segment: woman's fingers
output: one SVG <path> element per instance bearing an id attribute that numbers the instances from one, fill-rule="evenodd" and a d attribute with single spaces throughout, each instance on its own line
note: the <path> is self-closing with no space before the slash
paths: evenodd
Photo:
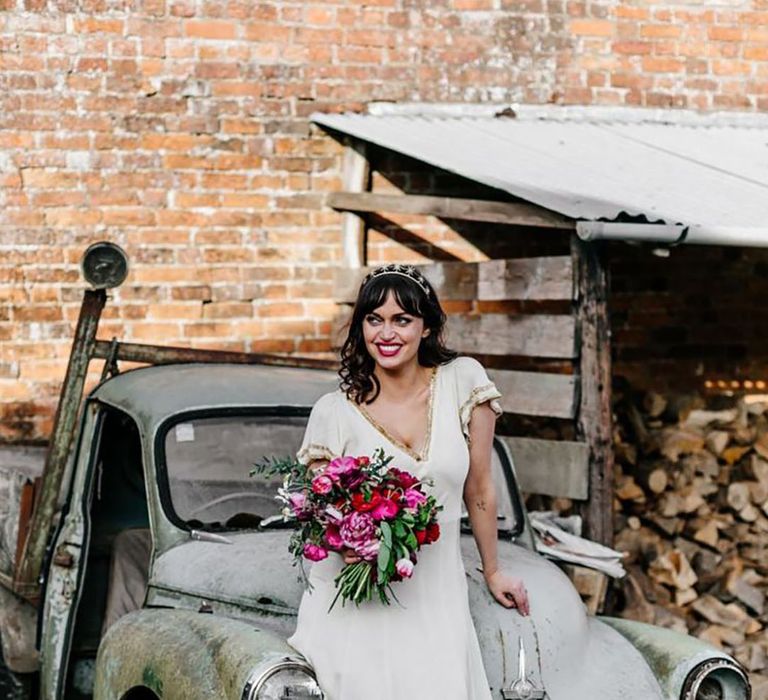
<path id="1" fill-rule="evenodd" d="M 361 561 L 361 557 L 355 554 L 353 550 L 348 548 L 344 548 L 341 553 L 345 564 L 353 564 Z"/>
<path id="2" fill-rule="evenodd" d="M 522 582 L 514 582 L 501 591 L 500 595 L 496 596 L 497 600 L 503 605 L 508 608 L 517 608 L 521 615 L 527 616 L 530 612 L 529 601 L 527 592 Z"/>

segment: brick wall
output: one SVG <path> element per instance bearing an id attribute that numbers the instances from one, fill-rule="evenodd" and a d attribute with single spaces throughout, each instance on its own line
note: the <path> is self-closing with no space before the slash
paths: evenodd
<path id="1" fill-rule="evenodd" d="M 684 246 L 672 250 L 669 258 L 659 258 L 646 249 L 613 243 L 607 250 L 611 282 L 609 308 L 613 338 L 613 375 L 627 378 L 637 388 L 714 391 L 725 390 L 768 393 L 768 288 L 768 250 L 701 246 Z"/>
<path id="2" fill-rule="evenodd" d="M 368 101 L 591 103 L 764 109 L 768 85 L 768 9 L 763 2 L 610 3 L 551 0 L 367 0 L 363 2 L 258 2 L 247 0 L 0 0 L 0 441 L 32 441 L 46 438 L 82 291 L 77 260 L 93 240 L 110 239 L 125 247 L 133 264 L 127 283 L 111 295 L 101 337 L 204 347 L 302 353 L 327 351 L 334 306 L 329 300 L 332 266 L 340 259 L 339 216 L 321 207 L 323 193 L 340 188 L 340 146 L 307 122 L 311 111 L 362 110 Z M 435 238 L 408 251 L 409 220 L 370 236 L 372 261 L 448 254 L 463 259 L 482 259 L 493 238 L 490 227 L 469 242 L 467 232 L 425 223 L 409 233 Z"/>

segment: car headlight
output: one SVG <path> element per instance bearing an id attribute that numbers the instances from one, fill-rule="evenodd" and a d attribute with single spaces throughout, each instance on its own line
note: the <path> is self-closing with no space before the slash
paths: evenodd
<path id="1" fill-rule="evenodd" d="M 297 659 L 287 658 L 281 661 L 267 663 L 255 669 L 250 675 L 242 694 L 242 700 L 318 700 L 324 697 L 322 692 L 315 679 L 313 670 L 308 664 Z"/>
<path id="2" fill-rule="evenodd" d="M 695 667 L 688 675 L 684 684 L 681 700 L 749 700 L 751 696 L 751 688 L 747 676 L 740 666 L 730 660 L 721 658 L 704 662 Z"/>

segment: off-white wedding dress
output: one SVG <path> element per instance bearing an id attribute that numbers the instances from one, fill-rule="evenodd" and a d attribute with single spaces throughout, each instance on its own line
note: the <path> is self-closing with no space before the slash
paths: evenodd
<path id="1" fill-rule="evenodd" d="M 337 553 L 312 566 L 309 576 L 312 588 L 304 593 L 299 610 L 296 633 L 287 641 L 308 659 L 328 700 L 492 700 L 468 603 L 466 577 L 458 543 L 463 485 L 469 468 L 468 425 L 473 407 L 488 400 L 498 416 L 502 412 L 499 392 L 480 363 L 472 358 L 460 357 L 434 369 L 431 376 L 426 441 L 420 455 L 397 440 L 340 390 L 323 395 L 314 405 L 297 459 L 303 463 L 345 455 L 371 455 L 378 446 L 395 457 L 391 464 L 434 481 L 430 491 L 444 507 L 438 518 L 442 533 L 438 541 L 421 549 L 412 578 L 392 585 L 399 602 L 386 607 L 377 599 L 357 607 L 350 603 L 342 607 L 340 599 L 329 613 L 328 609 L 337 591 L 333 582 L 344 563 Z"/>

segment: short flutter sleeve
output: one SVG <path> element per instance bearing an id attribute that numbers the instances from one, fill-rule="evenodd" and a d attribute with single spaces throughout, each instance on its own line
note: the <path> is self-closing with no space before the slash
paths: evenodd
<path id="1" fill-rule="evenodd" d="M 318 399 L 311 410 L 301 446 L 296 455 L 297 460 L 304 465 L 309 465 L 312 461 L 325 459 L 330 460 L 337 456 L 341 456 L 342 450 L 341 428 L 338 413 L 335 409 L 335 402 L 336 398 L 334 393 L 328 393 Z"/>
<path id="2" fill-rule="evenodd" d="M 501 394 L 495 385 L 490 379 L 484 367 L 475 358 L 465 357 L 460 357 L 455 360 L 456 364 L 456 376 L 459 407 L 459 414 L 462 432 L 469 443 L 469 424 L 474 407 L 487 401 L 497 417 L 504 413 L 500 402 Z"/>

